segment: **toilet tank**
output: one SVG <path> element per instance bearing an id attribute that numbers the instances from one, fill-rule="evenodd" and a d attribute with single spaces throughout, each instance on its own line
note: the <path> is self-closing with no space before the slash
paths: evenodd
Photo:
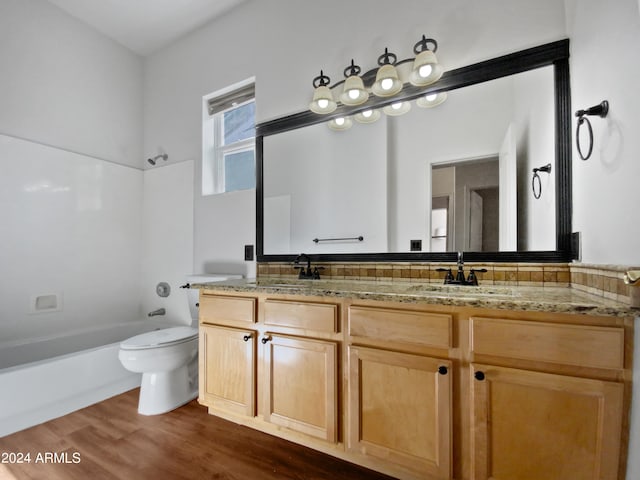
<path id="1" fill-rule="evenodd" d="M 201 283 L 217 282 L 235 279 L 240 279 L 244 276 L 235 274 L 195 274 L 189 275 L 186 278 L 188 284 Z M 192 325 L 197 326 L 198 320 L 198 315 L 199 289 L 195 288 L 188 288 L 187 293 L 190 313 L 192 321 Z"/>

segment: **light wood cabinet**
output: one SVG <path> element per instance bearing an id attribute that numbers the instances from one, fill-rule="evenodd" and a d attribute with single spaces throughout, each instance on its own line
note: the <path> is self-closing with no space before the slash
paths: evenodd
<path id="1" fill-rule="evenodd" d="M 224 410 L 237 414 L 251 416 L 255 415 L 256 381 L 256 364 L 255 360 L 256 342 L 256 331 L 210 325 L 201 325 L 199 339 L 199 401 L 211 408 Z"/>
<path id="2" fill-rule="evenodd" d="M 473 434 L 472 438 L 473 480 L 521 480 L 618 479 L 623 403 L 623 385 L 620 383 L 485 365 L 473 365 L 471 370 Z"/>
<path id="3" fill-rule="evenodd" d="M 331 442 L 337 442 L 338 404 L 338 373 L 337 356 L 338 346 L 336 342 L 280 335 L 268 332 L 264 338 L 264 377 L 265 407 L 264 417 L 265 421 L 299 432 Z"/>
<path id="4" fill-rule="evenodd" d="M 339 330 L 339 305 L 330 303 L 264 298 L 207 293 L 200 296 L 200 402 L 209 407 L 210 413 L 265 429 L 268 433 L 289 432 L 305 436 L 290 438 L 296 440 L 307 437 L 335 444 L 340 438 L 338 427 L 341 410 L 339 402 L 340 378 L 339 353 L 342 346 L 336 335 Z"/>
<path id="5" fill-rule="evenodd" d="M 405 480 L 556 480 L 563 479 L 624 480 L 630 394 L 633 319 L 488 309 L 260 293 L 227 295 L 220 291 L 209 291 L 201 296 L 200 353 L 200 402 L 209 407 L 209 412 Z"/>
<path id="6" fill-rule="evenodd" d="M 348 390 L 349 420 L 348 447 L 351 451 L 399 465 L 417 474 L 430 475 L 434 478 L 447 479 L 451 474 L 451 401 L 451 361 L 422 356 L 388 351 L 373 348 L 349 346 L 349 386 Z"/>
<path id="7" fill-rule="evenodd" d="M 624 367 L 624 328 L 619 326 L 577 325 L 567 323 L 472 317 L 470 321 L 470 349 L 475 361 L 470 367 L 472 480 L 538 479 L 557 480 L 570 478 L 583 479 L 616 480 L 622 475 L 620 465 L 624 402 L 624 384 L 616 379 Z M 481 358 L 489 359 L 497 364 L 477 364 Z"/>

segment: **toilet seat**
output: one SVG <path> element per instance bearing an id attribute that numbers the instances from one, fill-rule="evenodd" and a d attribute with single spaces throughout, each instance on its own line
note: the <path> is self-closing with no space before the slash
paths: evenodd
<path id="1" fill-rule="evenodd" d="M 186 342 L 198 338 L 198 331 L 196 328 L 186 327 L 174 327 L 162 329 L 137 335 L 121 342 L 120 348 L 124 350 L 139 350 L 170 346 Z"/>

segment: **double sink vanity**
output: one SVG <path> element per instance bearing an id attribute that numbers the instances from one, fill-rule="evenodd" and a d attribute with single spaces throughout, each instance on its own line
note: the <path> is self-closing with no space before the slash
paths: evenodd
<path id="1" fill-rule="evenodd" d="M 260 277 L 256 280 L 241 280 L 193 286 L 200 289 L 200 401 L 211 413 L 401 479 L 623 479 L 625 474 L 630 398 L 634 310 L 625 305 L 564 287 L 474 286 L 334 280 L 300 280 Z"/>
<path id="2" fill-rule="evenodd" d="M 210 413 L 401 479 L 512 480 L 625 480 L 629 439 L 634 320 L 638 311 L 611 299 L 627 293 L 618 272 L 592 276 L 588 268 L 570 263 L 580 256 L 580 234 L 572 232 L 572 126 L 568 39 L 564 39 L 447 71 L 438 82 L 423 89 L 408 87 L 393 98 L 372 99 L 357 107 L 342 105 L 332 114 L 320 116 L 309 110 L 263 123 L 256 127 L 256 248 L 259 279 L 196 285 L 200 290 L 199 400 Z M 334 118 L 442 92 L 449 94 L 447 102 L 434 109 L 388 118 L 344 132 L 332 132 L 325 123 Z M 436 267 L 455 263 L 456 249 L 475 265 L 479 276 L 447 276 Z M 483 175 L 498 162 L 498 205 L 488 209 L 500 218 L 466 207 L 481 204 L 472 190 L 489 202 L 496 183 Z M 544 178 L 544 198 L 530 191 L 531 174 L 551 161 L 553 167 Z M 295 280 L 296 253 L 307 252 L 306 280 Z M 568 285 L 602 290 L 606 295 L 592 296 Z M 447 229 L 438 228 L 437 218 L 446 219 Z M 313 179 L 313 195 L 304 179 Z M 315 272 L 309 262 L 323 263 Z M 443 278 L 459 285 L 441 285 Z M 477 168 L 463 174 L 462 166 Z"/>

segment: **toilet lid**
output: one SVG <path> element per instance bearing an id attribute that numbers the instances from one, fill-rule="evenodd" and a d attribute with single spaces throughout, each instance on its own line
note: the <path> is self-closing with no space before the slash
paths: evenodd
<path id="1" fill-rule="evenodd" d="M 196 328 L 186 327 L 174 327 L 157 330 L 141 334 L 127 339 L 120 343 L 120 347 L 124 349 L 139 349 L 150 348 L 160 346 L 168 346 L 174 344 L 181 343 L 198 337 L 198 331 Z"/>

